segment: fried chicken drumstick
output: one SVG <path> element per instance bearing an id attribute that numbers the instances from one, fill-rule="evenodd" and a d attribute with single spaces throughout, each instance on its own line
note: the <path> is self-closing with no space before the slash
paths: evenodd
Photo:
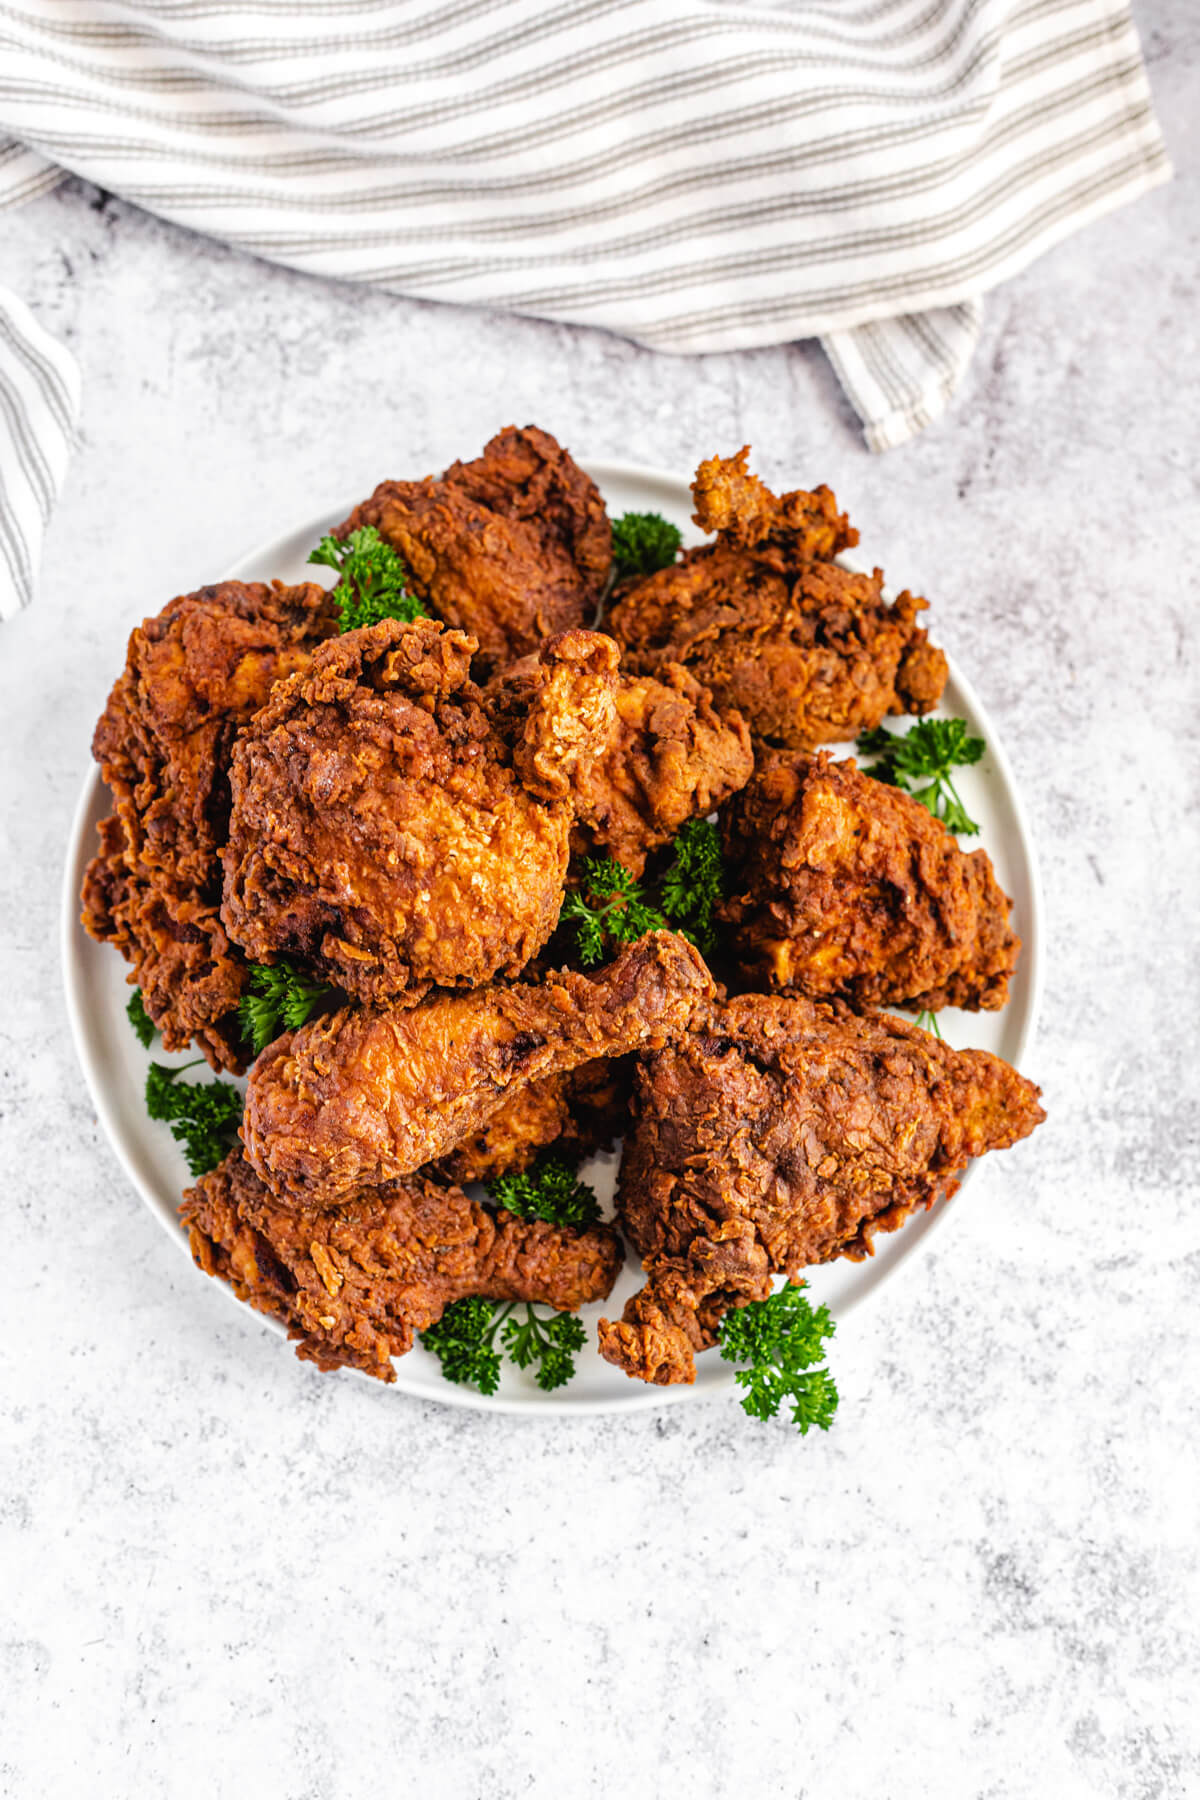
<path id="1" fill-rule="evenodd" d="M 842 1003 L 820 1004 L 805 998 L 743 996 L 714 1011 L 709 1027 L 644 1058 L 638 1075 L 635 1128 L 626 1141 L 618 1194 L 619 1222 L 646 1264 L 647 1284 L 625 1306 L 622 1322 L 600 1322 L 600 1353 L 633 1376 L 661 1385 L 694 1380 L 694 1354 L 714 1342 L 720 1318 L 729 1308 L 767 1297 L 773 1272 L 796 1278 L 806 1266 L 844 1255 L 857 1260 L 869 1254 L 874 1232 L 896 1230 L 910 1214 L 954 1190 L 970 1159 L 1020 1141 L 1044 1118 L 1037 1088 L 998 1058 L 980 1050 L 958 1050 L 892 1015 L 858 1016 Z"/>
<path id="2" fill-rule="evenodd" d="M 568 970 L 547 976 L 539 986 L 520 984 L 432 994 L 416 1007 L 378 1012 L 345 1009 L 324 1016 L 271 1044 L 251 1070 L 242 1135 L 249 1161 L 277 1195 L 297 1206 L 332 1206 L 364 1187 L 378 1186 L 445 1156 L 479 1129 L 521 1086 L 593 1060 L 667 1042 L 682 1034 L 715 990 L 700 955 L 682 937 L 660 931 L 629 946 L 593 980 Z"/>
<path id="3" fill-rule="evenodd" d="M 185 1193 L 181 1214 L 198 1267 L 230 1284 L 239 1299 L 285 1324 L 300 1356 L 326 1370 L 352 1366 L 390 1383 L 396 1377 L 390 1359 L 410 1350 L 415 1334 L 435 1323 L 448 1305 L 467 1296 L 543 1302 L 565 1312 L 609 1294 L 621 1263 L 620 1243 L 611 1227 L 558 1227 L 485 1208 L 469 1200 L 460 1188 L 417 1174 L 323 1213 L 287 1211 L 276 1203 L 239 1151 Z"/>
<path id="4" fill-rule="evenodd" d="M 336 531 L 340 539 L 361 526 L 374 526 L 403 558 L 416 590 L 440 620 L 470 632 L 478 641 L 481 662 L 498 668 L 534 650 L 545 637 L 592 623 L 611 564 L 611 531 L 604 503 L 594 483 L 550 435 L 533 427 L 509 428 L 494 437 L 476 461 L 453 464 L 440 479 L 382 482 Z"/>
<path id="5" fill-rule="evenodd" d="M 181 1050 L 194 1040 L 214 1067 L 238 1070 L 244 1065 L 236 1009 L 246 983 L 246 961 L 221 924 L 221 856 L 230 810 L 228 770 L 237 731 L 267 699 L 275 680 L 306 667 L 318 645 L 336 630 L 335 607 L 320 586 L 228 582 L 174 599 L 130 636 L 126 664 L 94 733 L 93 752 L 116 802 L 116 813 L 100 825 L 101 850 L 86 872 L 82 897 L 84 926 L 96 941 L 114 943 L 131 964 L 148 1014 L 161 1031 L 166 1050 Z"/>
<path id="6" fill-rule="evenodd" d="M 735 457 L 704 462 L 693 486 L 697 524 L 718 531 L 714 543 L 686 551 L 679 562 L 624 587 L 609 614 L 606 626 L 622 644 L 624 665 L 634 671 L 656 676 L 666 663 L 681 663 L 712 695 L 718 710 L 740 710 L 756 739 L 796 749 L 847 739 L 878 724 L 888 712 L 926 712 L 936 705 L 946 681 L 946 661 L 916 622 L 927 603 L 905 590 L 891 606 L 883 600 L 881 570 L 870 576 L 845 570 L 830 559 L 857 538 L 827 489 L 776 496 L 747 471 L 745 448 Z"/>
<path id="7" fill-rule="evenodd" d="M 477 985 L 501 972 L 516 975 L 551 936 L 561 907 L 572 819 L 568 790 L 576 768 L 608 741 L 613 715 L 615 646 L 599 633 L 565 633 L 545 646 L 514 751 L 493 730 L 469 673 L 475 640 L 427 619 L 407 624 L 391 620 L 348 633 L 320 649 L 307 670 L 280 686 L 242 735 L 233 753 L 232 800 L 222 919 L 230 936 L 257 962 L 295 955 L 334 985 L 367 1002 L 418 998 L 431 986 Z"/>
<path id="8" fill-rule="evenodd" d="M 760 757 L 752 782 L 723 809 L 721 823 L 727 867 L 734 872 L 734 891 L 718 910 L 748 985 L 821 998 L 841 996 L 861 1005 L 900 1005 L 920 1010 L 1003 1007 L 1021 944 L 1007 923 L 1011 902 L 999 887 L 986 851 L 962 852 L 954 835 L 914 798 L 859 771 L 853 760 L 834 762 L 829 755 L 779 752 Z"/>

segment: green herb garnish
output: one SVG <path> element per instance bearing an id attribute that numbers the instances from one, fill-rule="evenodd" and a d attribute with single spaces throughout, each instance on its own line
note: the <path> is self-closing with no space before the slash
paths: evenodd
<path id="1" fill-rule="evenodd" d="M 673 926 L 686 936 L 706 955 L 711 955 L 716 945 L 714 909 L 724 892 L 724 866 L 719 833 L 715 825 L 704 819 L 694 819 L 683 825 L 673 842 L 673 859 L 662 880 L 661 895 L 662 910 Z"/>
<path id="2" fill-rule="evenodd" d="M 576 926 L 576 946 L 580 962 L 585 968 L 599 962 L 610 947 L 634 942 L 650 931 L 667 928 L 667 921 L 663 913 L 649 904 L 640 885 L 625 867 L 610 856 L 591 856 L 584 861 L 579 887 L 566 895 L 558 923 Z"/>
<path id="3" fill-rule="evenodd" d="M 554 1224 L 584 1227 L 596 1223 L 600 1217 L 599 1205 L 591 1187 L 579 1179 L 570 1161 L 559 1150 L 542 1150 L 528 1170 L 499 1176 L 484 1184 L 495 1204 L 523 1218 L 544 1220 Z"/>
<path id="4" fill-rule="evenodd" d="M 918 1013 L 915 1017 L 914 1022 L 916 1026 L 930 1033 L 940 1039 L 943 1037 L 936 1014 L 931 1010 L 926 1009 Z"/>
<path id="5" fill-rule="evenodd" d="M 328 984 L 312 979 L 287 958 L 282 958 L 274 965 L 252 965 L 250 971 L 250 991 L 243 996 L 238 1011 L 244 1034 L 251 1044 L 258 1054 L 284 1030 L 296 1030 L 307 1021 L 316 1007 L 334 991 Z"/>
<path id="6" fill-rule="evenodd" d="M 922 719 L 903 734 L 892 733 L 880 726 L 858 737 L 858 751 L 881 759 L 864 770 L 876 779 L 906 791 L 953 832 L 968 835 L 978 834 L 979 825 L 969 817 L 949 775 L 952 768 L 978 763 L 986 748 L 983 738 L 969 736 L 967 722 L 961 718 L 948 720 Z M 913 783 L 927 779 L 928 785 L 919 788 Z"/>
<path id="7" fill-rule="evenodd" d="M 630 511 L 613 520 L 612 527 L 613 568 L 616 580 L 635 575 L 649 575 L 672 564 L 682 542 L 682 534 L 679 529 L 656 512 L 636 512 Z"/>
<path id="8" fill-rule="evenodd" d="M 393 618 L 408 622 L 428 615 L 420 600 L 407 589 L 408 572 L 401 558 L 372 525 L 356 529 L 344 541 L 327 534 L 307 560 L 338 570 L 341 579 L 334 591 L 340 614 L 340 628 L 342 633 Z"/>
<path id="9" fill-rule="evenodd" d="M 754 1302 L 726 1314 L 721 1323 L 718 1341 L 721 1354 L 728 1362 L 746 1365 L 737 1369 L 736 1380 L 747 1391 L 741 1405 L 750 1416 L 765 1420 L 776 1416 L 783 1401 L 791 1400 L 791 1416 L 803 1436 L 813 1426 L 828 1430 L 839 1402 L 836 1385 L 825 1366 L 822 1340 L 833 1335 L 836 1326 L 826 1306 L 812 1307 L 798 1285 L 787 1285 L 762 1302 Z"/>
<path id="10" fill-rule="evenodd" d="M 157 1027 L 146 1012 L 141 989 L 135 987 L 126 1005 L 127 1017 L 136 1036 L 144 1048 L 149 1048 L 157 1031 Z"/>
<path id="11" fill-rule="evenodd" d="M 483 1394 L 494 1394 L 499 1382 L 501 1357 L 496 1341 L 520 1369 L 537 1364 L 535 1381 L 546 1392 L 565 1384 L 575 1372 L 574 1353 L 583 1348 L 586 1340 L 582 1324 L 575 1315 L 535 1307 L 532 1303 L 499 1303 L 474 1296 L 449 1305 L 439 1321 L 420 1334 L 423 1345 L 438 1357 L 446 1380 L 477 1387 Z M 524 1319 L 514 1316 L 518 1304 L 523 1305 Z"/>
<path id="12" fill-rule="evenodd" d="M 177 1077 L 188 1068 L 195 1067 L 202 1059 L 173 1069 L 152 1062 L 145 1083 L 145 1102 L 150 1119 L 168 1122 L 174 1137 L 181 1144 L 192 1175 L 198 1177 L 216 1167 L 235 1144 L 243 1113 L 243 1096 L 230 1084 L 221 1080 L 175 1085 Z"/>

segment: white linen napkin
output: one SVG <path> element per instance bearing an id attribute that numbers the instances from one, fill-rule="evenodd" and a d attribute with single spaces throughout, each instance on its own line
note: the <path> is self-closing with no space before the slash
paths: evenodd
<path id="1" fill-rule="evenodd" d="M 485 305 L 612 330 L 667 352 L 723 351 L 820 335 L 875 450 L 899 444 L 941 413 L 968 363 L 980 327 L 980 296 L 1076 227 L 1166 179 L 1169 169 L 1126 0 L 794 0 L 772 6 L 733 0 L 249 0 L 163 0 L 140 6 L 85 0 L 29 0 L 0 8 L 0 174 L 0 199 L 23 196 L 66 168 L 153 212 L 281 263 L 425 298 Z"/>

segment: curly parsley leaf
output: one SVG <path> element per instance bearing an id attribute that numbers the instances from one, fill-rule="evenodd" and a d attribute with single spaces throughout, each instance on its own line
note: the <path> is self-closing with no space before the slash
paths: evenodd
<path id="1" fill-rule="evenodd" d="M 275 965 L 252 965 L 250 972 L 250 991 L 243 996 L 239 1006 L 239 1017 L 244 1034 L 258 1054 L 284 1030 L 296 1030 L 307 1021 L 316 1007 L 335 991 L 328 985 L 310 978 L 287 958 L 281 958 Z"/>
<path id="2" fill-rule="evenodd" d="M 636 941 L 650 931 L 668 928 L 664 913 L 650 905 L 641 886 L 624 866 L 610 856 L 590 856 L 584 861 L 579 887 L 566 895 L 558 923 L 576 927 L 576 949 L 584 968 L 598 963 L 611 947 Z"/>
<path id="3" fill-rule="evenodd" d="M 522 1302 L 524 1318 L 517 1316 L 517 1302 L 502 1304 L 474 1296 L 449 1305 L 439 1321 L 420 1334 L 422 1344 L 439 1358 L 445 1379 L 477 1387 L 483 1394 L 494 1394 L 499 1383 L 501 1356 L 496 1339 L 518 1368 L 535 1367 L 536 1384 L 546 1392 L 562 1385 L 575 1373 L 574 1354 L 585 1346 L 584 1328 L 576 1316 Z"/>
<path id="4" fill-rule="evenodd" d="M 507 1353 L 516 1366 L 523 1369 L 536 1365 L 535 1381 L 544 1392 L 563 1386 L 575 1373 L 575 1354 L 585 1346 L 586 1338 L 582 1323 L 575 1315 L 568 1313 L 541 1313 L 531 1304 L 525 1303 L 523 1321 L 512 1315 L 505 1319 L 501 1332 L 501 1341 Z"/>
<path id="5" fill-rule="evenodd" d="M 356 529 L 343 541 L 326 534 L 307 561 L 336 569 L 341 577 L 335 591 L 342 633 L 393 618 L 408 622 L 427 615 L 425 607 L 408 589 L 408 572 L 401 558 L 372 525 Z"/>
<path id="6" fill-rule="evenodd" d="M 181 1145 L 192 1176 L 199 1177 L 217 1166 L 234 1146 L 243 1112 L 243 1097 L 234 1086 L 221 1080 L 175 1085 L 177 1077 L 196 1062 L 174 1069 L 152 1062 L 145 1083 L 145 1102 L 150 1119 L 168 1122 L 173 1135 Z"/>
<path id="7" fill-rule="evenodd" d="M 657 513 L 630 511 L 612 521 L 613 572 L 617 579 L 638 575 L 649 575 L 672 564 L 682 542 L 682 535 L 679 529 Z"/>
<path id="8" fill-rule="evenodd" d="M 946 720 L 922 719 L 903 734 L 893 733 L 880 726 L 859 736 L 857 747 L 861 753 L 880 758 L 864 770 L 876 779 L 906 791 L 953 832 L 965 835 L 977 835 L 980 826 L 970 818 L 949 774 L 952 768 L 976 764 L 985 753 L 985 739 L 968 735 L 967 721 L 960 718 Z M 926 780 L 926 786 L 913 785 Z"/>
<path id="9" fill-rule="evenodd" d="M 146 1011 L 141 990 L 135 987 L 126 1006 L 127 1017 L 136 1036 L 144 1048 L 149 1049 L 158 1029 Z"/>
<path id="10" fill-rule="evenodd" d="M 497 1304 L 481 1297 L 470 1297 L 447 1306 L 440 1320 L 420 1334 L 422 1344 L 439 1358 L 444 1378 L 458 1384 L 473 1385 L 485 1394 L 493 1394 L 498 1386 L 501 1360 L 494 1347 Z"/>
<path id="11" fill-rule="evenodd" d="M 710 955 L 716 947 L 715 906 L 723 896 L 725 871 L 719 833 L 715 825 L 705 819 L 693 819 L 683 825 L 673 841 L 673 859 L 663 877 L 661 889 L 662 910 L 673 926 L 692 941 L 704 954 Z"/>
<path id="12" fill-rule="evenodd" d="M 544 1220 L 554 1224 L 585 1227 L 599 1221 L 600 1209 L 593 1188 L 579 1179 L 573 1166 L 561 1152 L 549 1149 L 541 1152 L 527 1171 L 500 1175 L 486 1184 L 488 1193 L 497 1205 L 523 1218 Z"/>
<path id="13" fill-rule="evenodd" d="M 765 1420 L 776 1416 L 783 1401 L 791 1401 L 791 1417 L 803 1436 L 814 1426 L 827 1431 L 838 1405 L 838 1390 L 824 1363 L 823 1340 L 834 1334 L 835 1325 L 825 1305 L 813 1309 L 798 1285 L 787 1285 L 766 1299 L 727 1313 L 721 1323 L 718 1340 L 722 1358 L 740 1366 L 735 1379 L 747 1391 L 741 1405 L 750 1416 Z"/>

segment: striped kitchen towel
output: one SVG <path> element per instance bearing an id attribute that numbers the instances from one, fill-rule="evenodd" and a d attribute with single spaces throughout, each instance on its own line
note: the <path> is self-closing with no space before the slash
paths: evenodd
<path id="1" fill-rule="evenodd" d="M 485 305 L 612 330 L 667 352 L 730 350 L 820 335 L 876 450 L 901 443 L 942 411 L 968 363 L 980 326 L 980 296 L 1073 229 L 1166 179 L 1169 169 L 1126 0 L 612 0 L 161 0 L 141 5 L 82 0 L 0 1 L 0 196 L 23 197 L 66 168 L 162 216 L 284 264 L 425 298 Z"/>

